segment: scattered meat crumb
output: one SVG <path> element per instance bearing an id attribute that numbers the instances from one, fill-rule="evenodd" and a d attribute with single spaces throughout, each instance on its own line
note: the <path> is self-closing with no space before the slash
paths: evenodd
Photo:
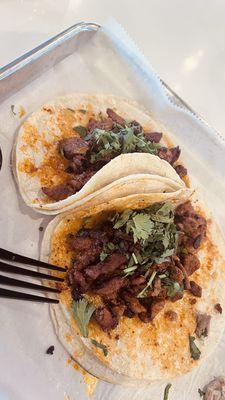
<path id="1" fill-rule="evenodd" d="M 52 345 L 46 350 L 46 354 L 54 355 L 53 354 L 55 349 L 54 345 Z"/>
<path id="2" fill-rule="evenodd" d="M 41 232 L 42 232 L 44 228 L 41 226 L 39 228 L 40 233 Z"/>
<path id="3" fill-rule="evenodd" d="M 222 307 L 218 302 L 214 307 L 217 312 L 221 314 L 222 314 L 223 310 L 222 311 Z"/>
<path id="4" fill-rule="evenodd" d="M 167 319 L 171 321 L 177 321 L 178 316 L 176 312 L 171 310 L 169 310 L 164 313 L 166 314 L 164 314 Z"/>

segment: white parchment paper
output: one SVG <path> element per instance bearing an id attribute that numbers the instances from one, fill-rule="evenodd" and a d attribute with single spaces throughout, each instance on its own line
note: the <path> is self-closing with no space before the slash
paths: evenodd
<path id="1" fill-rule="evenodd" d="M 175 144 L 179 144 L 182 150 L 182 157 L 196 185 L 203 193 L 225 233 L 225 141 L 216 132 L 190 113 L 172 104 L 165 93 L 159 79 L 140 52 L 119 25 L 112 21 L 76 52 L 37 79 L 0 106 L 0 143 L 3 153 L 3 165 L 0 175 L 1 188 L 0 195 L 0 247 L 33 257 L 38 257 L 42 233 L 38 228 L 47 224 L 50 219 L 31 211 L 21 200 L 13 180 L 10 165 L 10 154 L 14 138 L 21 121 L 18 116 L 14 116 L 10 108 L 12 104 L 25 107 L 27 114 L 55 96 L 75 92 L 109 93 L 138 101 L 145 108 L 170 131 Z M 47 305 L 0 299 L 0 400 L 79 400 L 88 398 L 81 374 L 72 367 L 67 365 L 68 356 L 55 336 L 50 319 Z M 224 338 L 207 362 L 190 374 L 174 381 L 170 396 L 170 400 L 199 400 L 198 389 L 215 376 L 225 373 L 225 338 Z M 99 382 L 92 399 L 123 400 L 159 400 L 163 398 L 164 385 L 157 385 L 149 388 L 131 389 Z M 46 355 L 45 350 L 54 343 L 56 349 L 52 356 Z"/>

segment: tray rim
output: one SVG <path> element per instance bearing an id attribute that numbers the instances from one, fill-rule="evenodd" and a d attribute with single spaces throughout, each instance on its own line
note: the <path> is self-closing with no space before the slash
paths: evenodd
<path id="1" fill-rule="evenodd" d="M 0 85 L 3 80 L 8 78 L 18 71 L 25 67 L 27 65 L 47 54 L 48 52 L 84 31 L 91 31 L 96 32 L 103 26 L 95 22 L 89 22 L 81 21 L 69 27 L 48 39 L 37 46 L 26 52 L 0 68 Z M 176 106 L 190 113 L 206 126 L 212 130 L 213 130 L 218 139 L 225 145 L 225 137 L 215 128 L 203 117 L 196 111 L 181 97 L 156 73 L 156 75 L 160 82 L 162 86 L 165 93 L 174 106 Z"/>

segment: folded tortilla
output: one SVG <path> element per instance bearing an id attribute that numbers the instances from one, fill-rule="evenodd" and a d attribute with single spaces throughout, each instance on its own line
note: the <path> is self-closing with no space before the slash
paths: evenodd
<path id="1" fill-rule="evenodd" d="M 116 184 L 117 197 L 122 197 L 126 191 L 125 178 L 122 187 L 120 179 L 139 174 L 154 175 L 164 178 L 168 178 L 177 183 L 180 189 L 185 188 L 185 184 L 170 164 L 154 155 L 142 153 L 123 154 L 113 159 L 93 175 L 91 179 L 75 194 L 63 200 L 56 202 L 47 197 L 40 189 L 44 186 L 53 186 L 64 182 L 67 176 L 62 158 L 59 154 L 57 145 L 60 139 L 78 135 L 72 128 L 80 124 L 85 125 L 91 116 L 96 115 L 110 107 L 117 111 L 124 118 L 130 120 L 138 120 L 144 128 L 150 131 L 162 131 L 161 126 L 154 121 L 148 114 L 140 110 L 138 105 L 114 96 L 102 95 L 95 95 L 75 94 L 57 98 L 44 105 L 38 110 L 30 115 L 20 128 L 15 145 L 13 157 L 14 171 L 20 192 L 27 205 L 39 212 L 49 214 L 57 214 L 82 204 L 90 196 L 111 184 Z M 135 189 L 136 193 L 141 193 L 142 188 L 137 184 Z M 152 185 L 148 192 L 154 193 Z M 86 113 L 80 112 L 85 109 Z M 128 189 L 127 195 L 131 194 Z"/>
<path id="2" fill-rule="evenodd" d="M 223 237 L 206 206 L 195 193 L 192 198 L 192 203 L 207 220 L 208 227 L 207 237 L 198 254 L 202 267 L 194 273 L 191 278 L 203 288 L 202 298 L 195 298 L 197 303 L 191 304 L 192 297 L 186 290 L 182 300 L 175 302 L 167 302 L 163 312 L 159 313 L 152 323 L 146 324 L 135 318 L 122 317 L 116 329 L 107 334 L 96 324 L 91 322 L 89 326 L 89 336 L 108 347 L 108 357 L 104 356 L 101 350 L 92 345 L 90 339 L 81 337 L 79 330 L 70 310 L 72 300 L 69 288 L 65 287 L 60 296 L 60 305 L 51 305 L 51 315 L 57 336 L 68 352 L 81 366 L 92 374 L 106 381 L 128 385 L 141 385 L 161 381 L 167 382 L 171 379 L 187 373 L 204 360 L 214 349 L 224 329 L 225 314 L 220 315 L 215 309 L 215 304 L 220 303 L 225 310 L 225 260 L 224 256 L 225 248 Z M 42 244 L 41 259 L 62 266 L 70 266 L 72 253 L 68 248 L 67 239 L 68 234 L 77 232 L 81 228 L 85 218 L 89 216 L 92 226 L 101 218 L 107 218 L 107 211 L 112 210 L 121 211 L 127 208 L 137 209 L 144 208 L 158 201 L 158 197 L 153 200 L 150 194 L 133 195 L 113 200 L 85 210 L 78 208 L 71 213 L 66 213 L 55 218 L 47 227 Z M 212 316 L 209 336 L 203 340 L 196 338 L 196 343 L 201 352 L 200 360 L 196 361 L 191 358 L 190 353 L 188 336 L 195 331 L 196 321 L 196 316 L 198 312 L 210 314 Z M 175 311 L 178 316 L 177 321 L 172 322 L 165 319 L 164 312 L 170 310 Z"/>

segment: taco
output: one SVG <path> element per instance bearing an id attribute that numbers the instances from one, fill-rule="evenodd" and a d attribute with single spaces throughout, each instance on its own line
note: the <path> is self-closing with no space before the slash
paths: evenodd
<path id="1" fill-rule="evenodd" d="M 168 138 L 162 131 L 161 126 L 154 121 L 148 114 L 142 111 L 137 104 L 113 96 L 101 95 L 88 95 L 76 94 L 56 99 L 46 104 L 28 117 L 19 130 L 15 145 L 13 161 L 15 173 L 19 189 L 24 200 L 28 205 L 37 211 L 56 214 L 78 205 L 85 201 L 87 197 L 111 184 L 121 187 L 119 179 L 135 174 L 154 175 L 174 180 L 181 190 L 185 185 L 183 179 L 188 171 L 177 161 L 180 155 L 179 147 L 168 147 Z M 136 194 L 141 193 L 136 184 Z M 148 191 L 154 193 L 152 186 Z"/>
<path id="2" fill-rule="evenodd" d="M 103 203 L 85 210 L 78 208 L 72 212 L 56 217 L 48 226 L 43 239 L 41 258 L 45 261 L 68 268 L 67 278 L 61 289 L 60 304 L 51 307 L 51 315 L 57 335 L 71 356 L 85 369 L 94 375 L 109 382 L 133 385 L 165 381 L 188 372 L 204 360 L 216 346 L 224 327 L 225 291 L 224 293 L 225 275 L 224 243 L 221 234 L 206 207 L 195 194 L 187 201 L 177 198 L 175 202 L 166 193 L 163 201 L 148 194 L 129 196 Z"/>

